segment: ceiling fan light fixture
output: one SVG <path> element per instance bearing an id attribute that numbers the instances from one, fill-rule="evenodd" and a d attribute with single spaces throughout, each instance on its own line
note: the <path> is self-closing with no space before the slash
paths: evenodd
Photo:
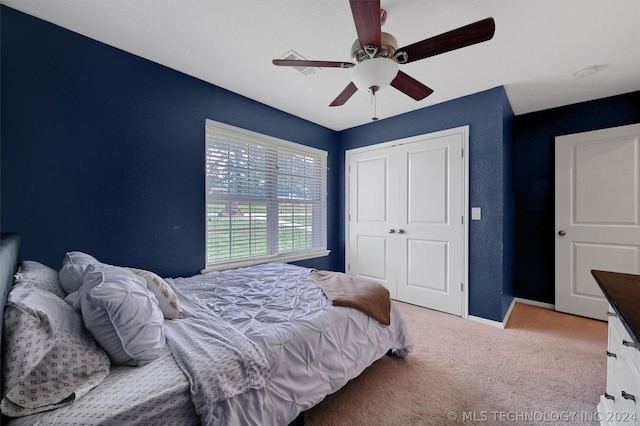
<path id="1" fill-rule="evenodd" d="M 389 85 L 393 81 L 397 74 L 400 66 L 392 59 L 381 57 L 369 59 L 358 63 L 351 69 L 351 79 L 358 89 L 369 92 L 372 87 L 377 87 L 376 91 L 381 89 Z"/>

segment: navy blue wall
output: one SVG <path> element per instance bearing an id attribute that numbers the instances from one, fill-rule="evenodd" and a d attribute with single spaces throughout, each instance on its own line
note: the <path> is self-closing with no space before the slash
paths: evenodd
<path id="1" fill-rule="evenodd" d="M 554 149 L 556 136 L 576 133 L 636 123 L 640 123 L 640 91 L 627 94 L 514 117 L 512 125 L 513 145 L 513 169 L 515 201 L 514 248 L 514 293 L 518 297 L 555 304 L 554 269 L 555 214 L 554 195 L 555 186 L 554 173 Z"/>
<path id="2" fill-rule="evenodd" d="M 500 87 L 483 92 L 340 132 L 340 141 L 345 150 L 461 126 L 469 125 L 469 189 L 470 207 L 482 207 L 482 220 L 469 222 L 469 314 L 501 322 L 512 297 L 511 255 L 505 252 L 505 244 L 509 249 L 512 232 L 509 227 L 513 219 L 508 216 L 512 214 L 511 201 L 513 196 L 506 192 L 509 180 L 510 144 L 508 123 L 513 115 L 504 89 Z"/>
<path id="3" fill-rule="evenodd" d="M 502 299 L 502 314 L 504 318 L 512 304 L 514 296 L 514 244 L 515 204 L 513 182 L 513 165 L 512 156 L 513 148 L 511 127 L 513 118 L 513 111 L 507 97 L 505 92 L 502 100 L 503 110 L 503 191 L 504 198 L 503 201 L 503 270 Z"/>
<path id="4" fill-rule="evenodd" d="M 22 237 L 22 257 L 39 261 L 58 269 L 66 250 L 87 251 L 105 262 L 151 269 L 165 276 L 190 275 L 198 272 L 205 264 L 204 150 L 205 122 L 208 118 L 329 151 L 329 169 L 338 171 L 343 152 L 339 148 L 335 132 L 258 103 L 204 82 L 45 22 L 1 5 L 1 149 L 1 230 L 20 233 Z M 335 214 L 341 203 L 338 176 L 329 172 L 328 248 L 333 251 L 331 256 L 299 263 L 317 268 L 342 270 L 344 263 L 343 236 L 338 235 L 344 218 Z"/>

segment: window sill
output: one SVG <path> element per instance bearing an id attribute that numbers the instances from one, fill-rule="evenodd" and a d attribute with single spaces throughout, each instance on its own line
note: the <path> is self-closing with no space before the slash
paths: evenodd
<path id="1" fill-rule="evenodd" d="M 200 271 L 201 274 L 214 271 L 233 269 L 267 263 L 274 262 L 282 262 L 284 263 L 309 259 L 327 256 L 331 253 L 330 249 L 310 252 L 292 253 L 281 255 L 265 257 L 245 259 L 238 261 L 226 262 L 208 266 Z"/>

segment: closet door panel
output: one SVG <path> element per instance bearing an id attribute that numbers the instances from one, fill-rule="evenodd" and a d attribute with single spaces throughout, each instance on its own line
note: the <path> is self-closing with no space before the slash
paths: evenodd
<path id="1" fill-rule="evenodd" d="M 377 281 L 386 281 L 388 277 L 387 266 L 387 261 L 379 261 L 382 259 L 388 259 L 388 239 L 385 235 L 384 237 L 368 235 L 360 235 L 357 237 L 356 258 L 356 263 L 358 266 L 359 276 L 365 278 L 373 279 Z"/>
<path id="2" fill-rule="evenodd" d="M 447 277 L 449 264 L 448 259 L 448 243 L 443 241 L 431 241 L 407 239 L 407 251 L 408 255 L 407 270 L 407 287 L 413 288 L 419 290 L 423 289 L 432 292 L 447 293 L 449 285 Z"/>
<path id="3" fill-rule="evenodd" d="M 393 226 L 390 218 L 396 214 L 392 207 L 396 204 L 395 185 L 393 178 L 390 174 L 390 164 L 393 160 L 393 151 L 389 149 L 380 149 L 369 152 L 364 152 L 351 156 L 349 162 L 349 203 L 348 220 L 350 232 L 349 237 L 348 260 L 347 270 L 352 275 L 377 281 L 388 289 L 392 298 L 396 298 L 396 276 L 391 266 L 394 261 L 391 237 L 396 235 L 389 232 Z"/>
<path id="4" fill-rule="evenodd" d="M 441 148 L 406 153 L 406 163 L 403 168 L 406 172 L 407 190 L 408 194 L 406 223 L 443 223 L 447 221 L 448 215 L 447 209 L 448 205 L 448 174 L 447 170 L 448 164 L 447 157 L 449 151 L 445 148 Z"/>
<path id="5" fill-rule="evenodd" d="M 398 209 L 399 227 L 403 232 L 396 236 L 402 240 L 398 252 L 400 257 L 405 260 L 404 266 L 397 269 L 397 296 L 400 300 L 458 315 L 462 315 L 463 291 L 462 285 L 463 261 L 462 245 L 464 233 L 462 221 L 463 179 L 462 137 L 458 134 L 430 138 L 427 134 L 424 139 L 401 147 L 403 160 L 399 168 L 402 172 L 398 187 L 407 189 L 399 192 Z"/>

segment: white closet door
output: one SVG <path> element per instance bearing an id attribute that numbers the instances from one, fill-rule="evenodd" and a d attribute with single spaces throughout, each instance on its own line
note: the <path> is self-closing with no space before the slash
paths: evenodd
<path id="1" fill-rule="evenodd" d="M 397 299 L 458 315 L 462 315 L 463 251 L 463 199 L 461 191 L 463 184 L 462 138 L 460 133 L 436 138 L 431 138 L 407 145 L 398 168 L 400 187 L 404 189 L 398 191 L 398 228 L 403 231 L 397 237 L 400 258 L 404 259 L 404 265 L 397 270 Z"/>
<path id="2" fill-rule="evenodd" d="M 347 188 L 347 273 L 379 282 L 389 289 L 392 298 L 457 315 L 464 315 L 465 249 L 466 244 L 465 229 L 462 220 L 465 207 L 465 168 L 462 150 L 467 138 L 466 128 L 415 137 L 394 143 L 347 152 L 348 167 Z"/>
<path id="3" fill-rule="evenodd" d="M 395 176 L 391 176 L 390 165 L 393 161 L 393 150 L 388 148 L 358 153 L 350 156 L 349 190 L 349 240 L 348 273 L 362 278 L 374 280 L 384 285 L 390 292 L 392 298 L 396 298 L 396 281 L 394 264 L 395 260 L 391 244 L 395 235 L 389 232 L 393 227 L 394 209 L 397 203 Z"/>

